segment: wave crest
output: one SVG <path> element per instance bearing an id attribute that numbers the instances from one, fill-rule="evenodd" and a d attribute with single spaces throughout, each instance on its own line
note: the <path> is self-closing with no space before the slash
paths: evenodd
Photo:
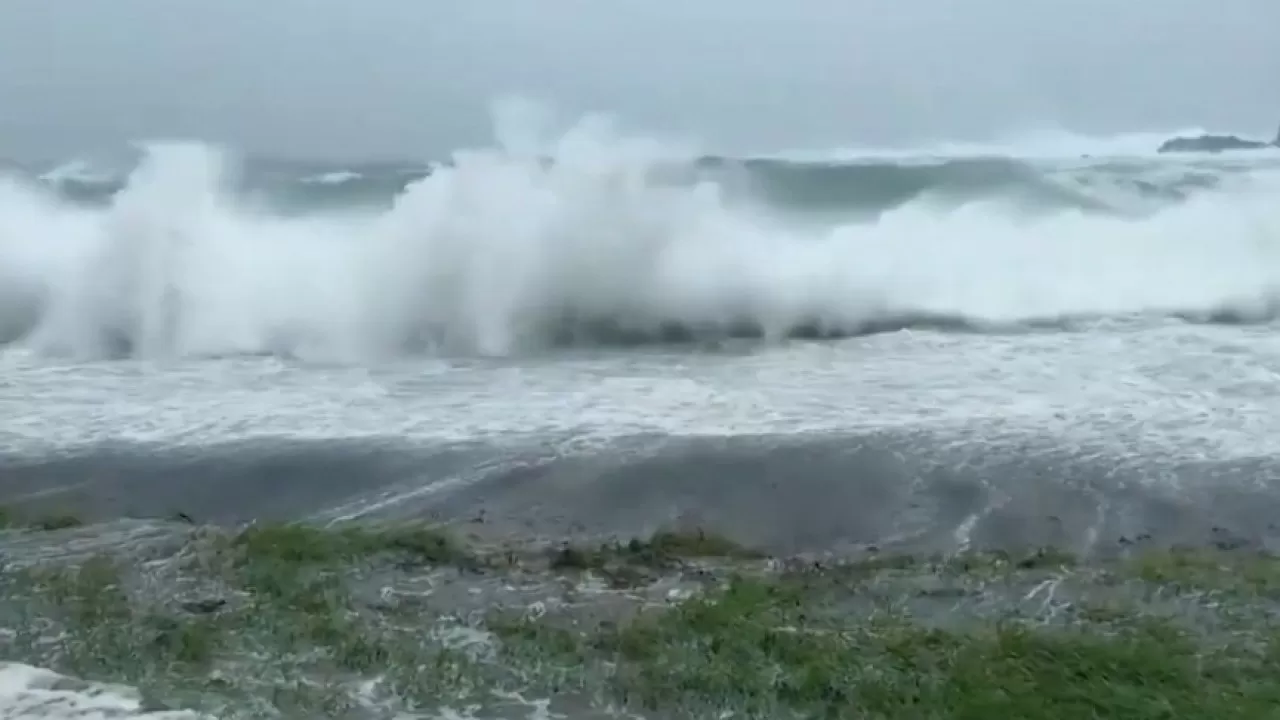
<path id="1" fill-rule="evenodd" d="M 944 328 L 1006 327 L 1076 317 L 1157 313 L 1239 318 L 1268 318 L 1280 272 L 1274 175 L 1259 170 L 1250 186 L 1208 191 L 1137 217 L 1063 209 L 1029 215 L 1004 202 L 980 199 L 956 207 L 917 197 L 873 218 L 798 221 L 765 203 L 744 200 L 713 174 L 672 183 L 671 168 L 698 166 L 696 153 L 649 139 L 624 135 L 599 119 L 587 119 L 557 137 L 538 124 L 501 126 L 498 147 L 463 152 L 406 187 L 389 207 L 282 215 L 233 191 L 236 165 L 225 152 L 199 144 L 151 145 L 123 189 L 101 208 L 76 205 L 21 183 L 0 184 L 0 332 L 41 352 L 86 357 L 275 353 L 327 359 L 357 359 L 415 352 L 504 355 L 556 345 L 748 336 L 843 335 L 921 324 Z"/>

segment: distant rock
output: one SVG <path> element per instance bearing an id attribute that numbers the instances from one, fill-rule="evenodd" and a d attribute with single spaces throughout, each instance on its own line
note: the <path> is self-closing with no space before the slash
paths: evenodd
<path id="1" fill-rule="evenodd" d="M 1254 150 L 1280 146 L 1280 131 L 1278 131 L 1275 139 L 1270 142 L 1244 139 L 1233 135 L 1202 135 L 1194 137 L 1178 137 L 1170 139 L 1159 146 L 1156 152 L 1163 153 L 1186 152 L 1209 152 L 1213 153 L 1236 150 Z"/>
<path id="2" fill-rule="evenodd" d="M 1242 150 L 1261 149 L 1273 146 L 1273 143 L 1248 140 L 1231 135 L 1203 135 L 1195 137 L 1179 137 L 1168 140 L 1159 146 L 1158 153 L 1182 152 L 1220 152 L 1232 150 Z"/>

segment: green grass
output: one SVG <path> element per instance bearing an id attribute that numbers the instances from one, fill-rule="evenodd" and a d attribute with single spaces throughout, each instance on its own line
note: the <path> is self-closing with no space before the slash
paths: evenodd
<path id="1" fill-rule="evenodd" d="M 33 516 L 16 509 L 0 507 L 0 530 L 16 530 L 53 531 L 78 527 L 84 524 L 83 520 L 75 515 L 65 514 L 58 514 Z"/>
<path id="2" fill-rule="evenodd" d="M 1029 718 L 1097 717 L 1206 719 L 1270 717 L 1280 705 L 1280 637 L 1268 619 L 1280 598 L 1280 560 L 1265 554 L 1210 551 L 1150 551 L 1112 562 L 1087 565 L 1067 553 L 1044 550 L 1023 554 L 977 553 L 945 559 L 886 555 L 827 566 L 811 565 L 777 574 L 734 577 L 724 586 L 664 610 L 638 614 L 627 623 L 588 626 L 497 616 L 489 621 L 512 659 L 538 658 L 567 672 L 595 673 L 614 699 L 661 716 L 702 717 L 729 710 L 751 717 L 912 718 Z M 969 598 L 976 607 L 992 596 L 1023 597 L 1048 584 L 1073 586 L 1076 593 L 1059 618 L 1019 610 L 1012 602 L 993 616 L 970 616 L 966 622 L 917 616 L 905 609 L 935 581 L 950 578 L 954 593 L 943 597 Z M 1158 608 L 1152 597 L 1189 604 L 1210 618 Z M 1107 598 L 1106 604 L 1091 601 L 1090 592 Z"/>
<path id="3" fill-rule="evenodd" d="M 634 538 L 624 543 L 616 541 L 595 546 L 587 546 L 567 544 L 552 552 L 549 561 L 549 568 L 555 571 L 591 571 L 604 577 L 615 588 L 635 587 L 646 584 L 662 573 L 677 569 L 691 562 L 701 560 L 723 561 L 728 560 L 746 561 L 763 558 L 762 554 L 719 535 L 700 530 L 681 532 L 662 530 L 645 539 Z"/>
<path id="4" fill-rule="evenodd" d="M 535 623 L 495 624 L 511 650 L 527 658 L 531 644 L 570 667 L 592 662 L 616 668 L 609 676 L 610 692 L 633 707 L 661 713 L 686 713 L 697 716 L 730 709 L 755 717 L 802 715 L 837 718 L 1063 718 L 1070 717 L 1177 718 L 1260 718 L 1280 707 L 1280 646 L 1269 629 L 1248 642 L 1209 650 L 1174 622 L 1131 615 L 1112 616 L 1106 627 L 1079 625 L 1059 629 L 1012 621 L 978 624 L 961 631 L 938 629 L 904 615 L 882 614 L 836 622 L 820 619 L 798 587 L 779 580 L 738 579 L 722 590 L 624 625 L 580 631 L 550 630 Z"/>
<path id="5" fill-rule="evenodd" d="M 40 619 L 56 621 L 66 632 L 57 638 L 56 644 L 70 671 L 88 676 L 115 676 L 136 679 L 135 669 L 150 665 L 165 667 L 184 666 L 193 672 L 208 668 L 226 631 L 217 618 L 210 616 L 181 616 L 138 605 L 130 595 L 124 571 L 112 558 L 96 557 L 72 567 L 29 571 L 22 579 L 38 600 L 35 609 Z M 144 665 L 134 664 L 135 659 L 146 659 Z"/>
<path id="6" fill-rule="evenodd" d="M 1151 550 L 1103 563 L 1052 550 L 923 558 L 884 553 L 838 563 L 762 562 L 762 554 L 709 533 L 666 531 L 629 542 L 515 549 L 468 544 L 446 529 L 422 524 L 327 527 L 300 525 L 254 525 L 237 531 L 190 530 L 186 544 L 162 573 L 127 556 L 100 556 L 79 563 L 4 571 L 6 603 L 21 597 L 30 636 L 17 655 L 82 676 L 140 684 L 161 705 L 245 710 L 238 718 L 276 714 L 339 716 L 354 710 L 353 682 L 381 675 L 384 692 L 416 706 L 483 700 L 491 688 L 574 695 L 664 718 L 709 717 L 727 709 L 742 717 L 964 720 L 993 717 L 1248 720 L 1275 716 L 1280 703 L 1280 639 L 1272 619 L 1280 608 L 1280 560 L 1266 554 L 1218 550 Z M 432 634 L 435 627 L 474 621 L 497 638 L 497 662 L 451 647 Z M 531 614 L 521 596 L 467 621 L 459 607 L 498 586 L 534 587 L 551 611 Z M 615 593 L 581 594 L 561 590 L 588 573 L 614 580 Z M 414 601 L 387 607 L 375 600 L 382 585 L 413 595 Z M 668 597 L 673 582 L 694 594 Z"/>
<path id="7" fill-rule="evenodd" d="M 349 526 L 330 529 L 306 524 L 280 524 L 282 525 L 251 526 L 234 537 L 231 546 L 241 552 L 245 563 L 277 563 L 288 566 L 323 565 L 341 564 L 378 556 L 394 555 L 403 562 L 427 566 L 444 564 L 459 565 L 475 564 L 476 559 L 443 530 L 427 525 L 397 525 L 372 528 Z"/>
<path id="8" fill-rule="evenodd" d="M 70 566 L 30 568 L 6 573 L 0 593 L 27 598 L 26 616 L 37 620 L 30 625 L 52 624 L 44 633 L 30 631 L 15 644 L 26 647 L 26 660 L 86 678 L 124 682 L 141 686 L 158 707 L 200 706 L 217 711 L 217 700 L 246 702 L 244 695 L 271 696 L 271 706 L 288 714 L 339 716 L 355 709 L 349 684 L 359 677 L 382 673 L 398 696 L 425 703 L 467 695 L 477 682 L 478 666 L 466 656 L 421 640 L 437 617 L 428 612 L 413 618 L 417 625 L 398 625 L 372 611 L 353 594 L 344 562 L 383 556 L 394 562 L 444 562 L 463 557 L 433 541 L 428 533 L 363 535 L 357 532 L 328 533 L 310 528 L 280 527 L 248 530 L 215 543 L 215 560 L 204 565 L 216 594 L 212 599 L 155 602 L 144 597 L 140 568 L 120 557 L 97 556 Z M 238 678 L 229 685 L 218 676 Z"/>
<path id="9" fill-rule="evenodd" d="M 1195 548 L 1182 548 L 1143 553 L 1131 558 L 1125 570 L 1150 583 L 1187 589 L 1221 593 L 1275 595 L 1280 593 L 1280 564 L 1275 556 L 1266 553 L 1242 550 L 1227 552 L 1213 549 Z"/>

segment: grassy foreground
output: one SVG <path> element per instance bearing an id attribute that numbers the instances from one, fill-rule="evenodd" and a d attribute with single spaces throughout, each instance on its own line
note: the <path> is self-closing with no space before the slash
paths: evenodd
<path id="1" fill-rule="evenodd" d="M 320 527 L 277 524 L 232 530 L 174 526 L 164 543 L 118 548 L 71 561 L 31 562 L 11 557 L 0 578 L 2 655 L 85 677 L 138 684 L 156 706 L 199 708 L 226 717 L 390 717 L 393 710 L 499 703 L 505 691 L 556 697 L 561 709 L 601 718 L 609 707 L 656 717 L 712 717 L 728 709 L 743 717 L 902 718 L 1093 718 L 1219 720 L 1272 718 L 1280 707 L 1280 638 L 1271 619 L 1280 607 L 1280 559 L 1240 549 L 1145 550 L 1107 562 L 1081 562 L 1061 552 L 978 553 L 946 558 L 866 557 L 829 563 L 771 558 L 708 534 L 666 532 L 624 543 L 570 547 L 481 543 L 427 525 Z M 11 529 L 0 535 L 0 559 L 8 537 L 90 532 L 69 520 L 18 523 L 9 517 Z"/>

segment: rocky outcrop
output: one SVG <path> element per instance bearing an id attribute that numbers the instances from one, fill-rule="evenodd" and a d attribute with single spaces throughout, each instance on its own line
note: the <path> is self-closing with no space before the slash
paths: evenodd
<path id="1" fill-rule="evenodd" d="M 1203 135 L 1192 137 L 1178 137 L 1170 139 L 1159 146 L 1157 152 L 1162 153 L 1185 152 L 1208 152 L 1213 153 L 1236 150 L 1254 150 L 1275 147 L 1280 148 L 1280 130 L 1271 142 L 1244 139 L 1233 135 Z"/>

